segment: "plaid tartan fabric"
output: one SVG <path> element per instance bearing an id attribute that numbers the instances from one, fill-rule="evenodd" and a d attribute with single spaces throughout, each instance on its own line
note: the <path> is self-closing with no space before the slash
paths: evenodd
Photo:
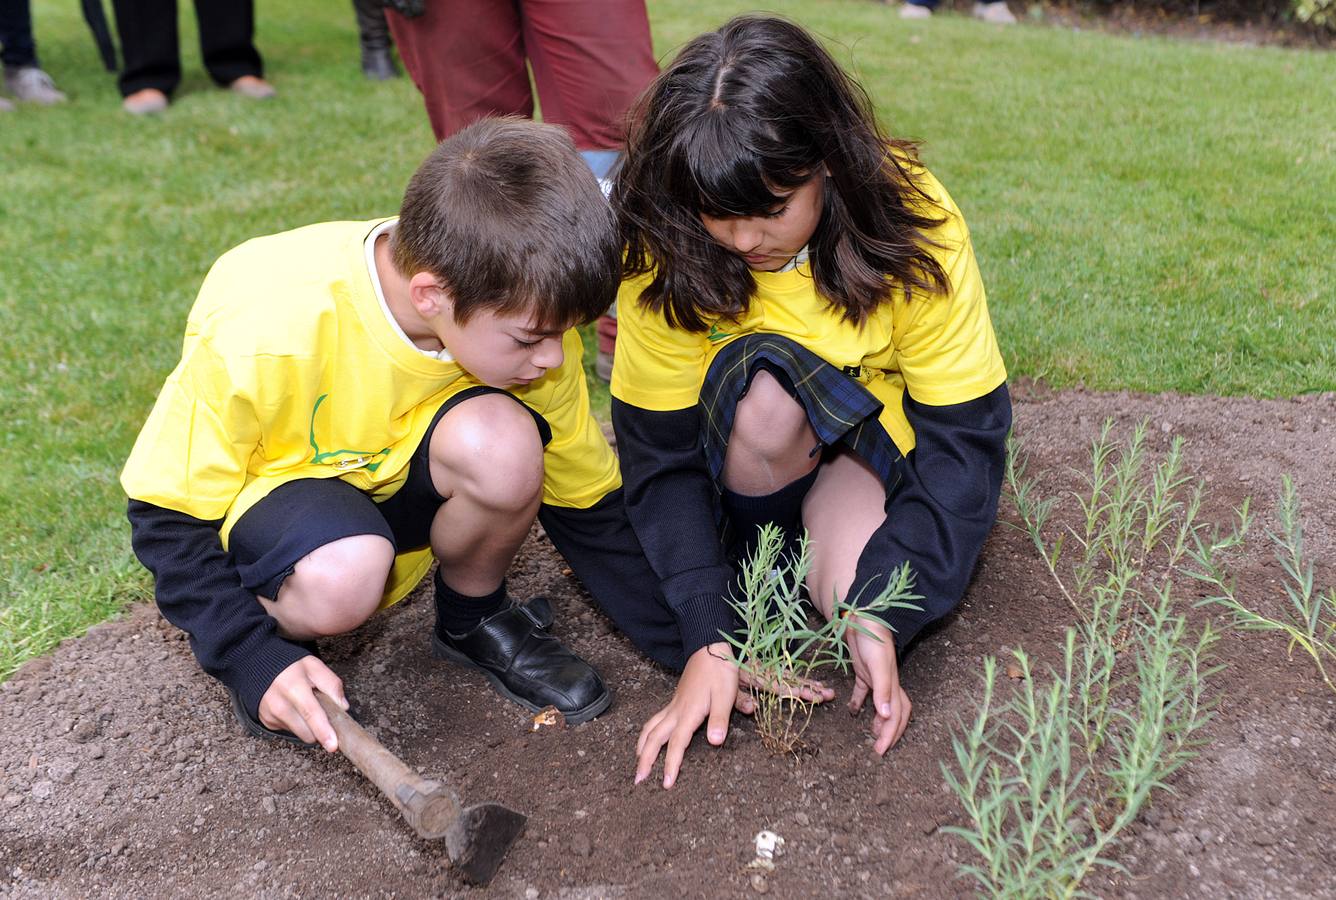
<path id="1" fill-rule="evenodd" d="M 794 389 L 823 448 L 841 444 L 856 453 L 879 474 L 889 496 L 900 482 L 899 466 L 902 455 L 878 419 L 883 405 L 854 379 L 793 340 L 772 334 L 750 334 L 736 339 L 722 348 L 708 369 L 700 393 L 699 405 L 702 411 L 702 442 L 709 470 L 717 485 L 721 476 L 727 444 L 733 426 L 737 403 L 758 367 L 766 363 L 785 373 Z"/>

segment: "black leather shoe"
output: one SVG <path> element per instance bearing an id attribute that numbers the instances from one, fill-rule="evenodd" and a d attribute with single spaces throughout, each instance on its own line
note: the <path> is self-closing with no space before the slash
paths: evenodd
<path id="1" fill-rule="evenodd" d="M 363 50 L 361 62 L 362 72 L 367 79 L 375 81 L 381 81 L 393 79 L 399 77 L 399 71 L 395 63 L 391 52 L 388 48 L 372 50 Z"/>
<path id="2" fill-rule="evenodd" d="M 516 603 L 485 619 L 469 632 L 461 635 L 449 634 L 438 626 L 433 632 L 433 650 L 437 656 L 480 670 L 502 695 L 535 713 L 547 706 L 556 706 L 570 725 L 585 722 L 607 709 L 611 702 L 611 695 L 597 672 L 547 632 L 553 618 L 550 603 L 540 596 L 523 605 Z"/>

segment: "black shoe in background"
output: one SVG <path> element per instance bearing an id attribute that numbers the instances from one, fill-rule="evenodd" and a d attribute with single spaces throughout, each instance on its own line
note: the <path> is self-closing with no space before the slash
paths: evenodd
<path id="1" fill-rule="evenodd" d="M 353 0 L 358 27 L 362 70 L 366 79 L 379 81 L 397 78 L 400 73 L 394 61 L 392 50 L 392 39 L 385 16 L 382 0 Z"/>

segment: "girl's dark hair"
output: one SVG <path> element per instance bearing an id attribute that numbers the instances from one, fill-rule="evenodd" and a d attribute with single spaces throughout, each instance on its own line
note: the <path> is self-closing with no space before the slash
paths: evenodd
<path id="1" fill-rule="evenodd" d="M 756 283 L 745 261 L 714 242 L 699 217 L 763 215 L 782 202 L 782 196 L 829 168 L 821 218 L 809 245 L 811 269 L 818 293 L 846 320 L 861 325 L 872 311 L 890 298 L 893 278 L 907 294 L 948 290 L 948 276 L 927 249 L 936 245 L 924 231 L 946 221 L 939 206 L 914 183 L 908 171 L 918 162 L 915 143 L 888 138 L 878 127 L 870 99 L 805 29 L 780 18 L 743 16 L 691 41 L 637 102 L 631 114 L 626 158 L 613 186 L 612 199 L 625 249 L 624 275 L 654 275 L 639 301 L 664 315 L 672 326 L 705 331 L 707 318 L 737 318 L 745 312 Z"/>

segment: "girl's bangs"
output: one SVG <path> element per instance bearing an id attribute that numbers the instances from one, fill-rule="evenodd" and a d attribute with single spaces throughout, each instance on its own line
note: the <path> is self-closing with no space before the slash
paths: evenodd
<path id="1" fill-rule="evenodd" d="M 752 129 L 741 135 L 731 128 L 726 116 L 707 115 L 694 128 L 685 130 L 677 144 L 679 162 L 685 178 L 681 188 L 681 200 L 696 213 L 716 218 L 761 215 L 769 212 L 784 201 L 786 193 L 805 182 L 813 166 L 800 166 L 792 149 L 786 153 L 775 138 Z"/>

